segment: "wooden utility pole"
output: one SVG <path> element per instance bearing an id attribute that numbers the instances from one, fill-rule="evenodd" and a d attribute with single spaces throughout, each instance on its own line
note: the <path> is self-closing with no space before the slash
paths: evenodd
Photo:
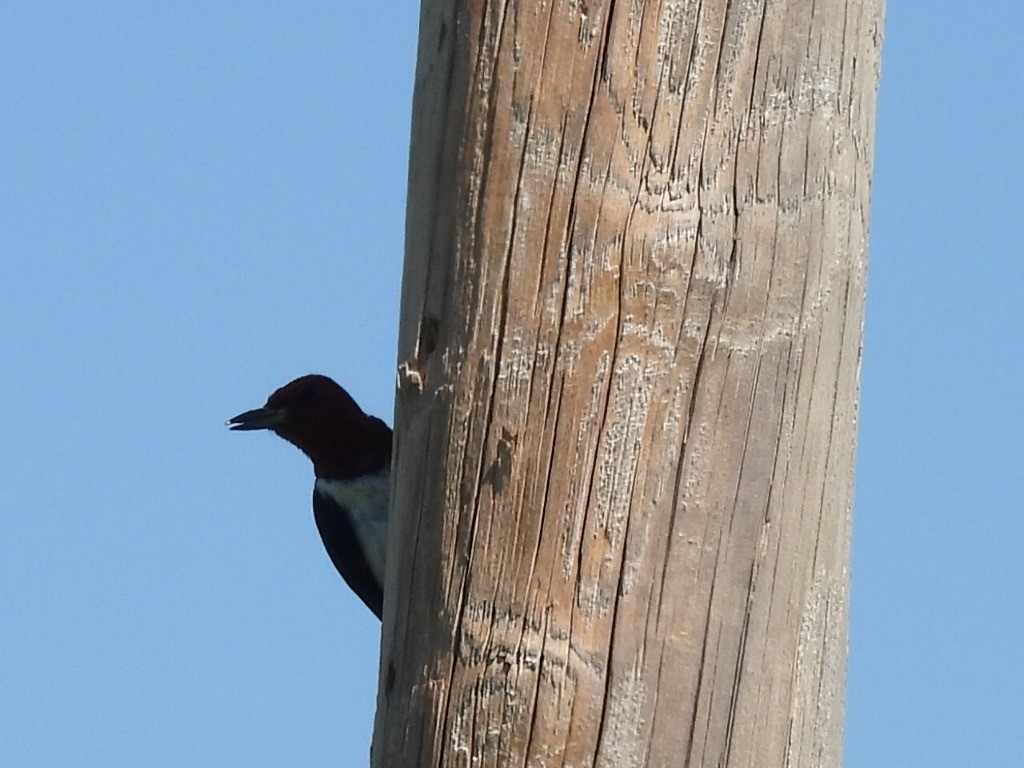
<path id="1" fill-rule="evenodd" d="M 850 517 L 875 104 L 882 25 L 882 0 L 506 0 L 423 0 L 415 91 L 396 423 L 395 479 L 374 766 L 418 766 L 784 766 L 831 767 L 840 765 L 847 635 Z"/>

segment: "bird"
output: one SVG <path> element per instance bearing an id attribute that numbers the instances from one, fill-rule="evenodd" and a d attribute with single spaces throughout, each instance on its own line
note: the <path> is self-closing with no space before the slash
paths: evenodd
<path id="1" fill-rule="evenodd" d="M 310 373 L 289 382 L 272 393 L 264 406 L 244 412 L 227 420 L 225 424 L 235 431 L 269 430 L 298 448 L 312 461 L 315 479 L 312 502 L 314 519 L 329 558 L 345 582 L 379 620 L 382 616 L 393 431 L 381 419 L 365 414 L 346 390 L 329 377 Z"/>

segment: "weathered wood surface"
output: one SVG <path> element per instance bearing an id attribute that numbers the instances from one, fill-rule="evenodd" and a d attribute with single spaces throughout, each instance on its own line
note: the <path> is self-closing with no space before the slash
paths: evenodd
<path id="1" fill-rule="evenodd" d="M 374 758 L 375 766 L 835 766 L 840 765 L 848 614 L 850 518 L 874 118 L 882 23 L 882 0 L 743 0 L 504 2 L 423 0 L 414 105 L 396 431 L 396 481 Z"/>

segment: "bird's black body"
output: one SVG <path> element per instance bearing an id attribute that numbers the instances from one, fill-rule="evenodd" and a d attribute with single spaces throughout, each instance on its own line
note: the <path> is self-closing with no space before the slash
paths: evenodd
<path id="1" fill-rule="evenodd" d="M 315 522 L 328 555 L 338 572 L 349 587 L 378 618 L 382 619 L 383 603 L 382 584 L 375 576 L 356 531 L 350 511 L 337 506 L 334 501 L 315 488 L 313 494 L 313 509 Z"/>

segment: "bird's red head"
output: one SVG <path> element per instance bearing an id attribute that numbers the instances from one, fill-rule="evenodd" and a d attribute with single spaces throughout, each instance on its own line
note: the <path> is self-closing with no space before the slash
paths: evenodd
<path id="1" fill-rule="evenodd" d="M 380 420 L 365 414 L 345 389 L 326 376 L 313 374 L 297 378 L 272 393 L 264 406 L 235 416 L 227 422 L 232 430 L 254 430 L 269 429 L 301 450 L 312 460 L 317 477 L 341 479 L 377 471 L 390 464 L 391 444 L 391 430 Z"/>

